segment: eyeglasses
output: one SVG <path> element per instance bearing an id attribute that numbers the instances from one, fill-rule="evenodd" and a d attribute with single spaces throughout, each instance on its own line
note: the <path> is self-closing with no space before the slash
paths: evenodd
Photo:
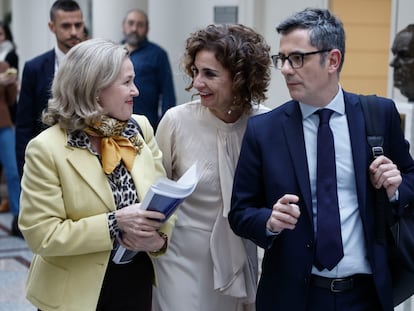
<path id="1" fill-rule="evenodd" d="M 280 70 L 283 66 L 287 59 L 292 69 L 300 69 L 303 65 L 304 57 L 310 55 L 311 55 L 328 52 L 332 50 L 330 49 L 323 49 L 325 50 L 321 50 L 310 52 L 304 53 L 296 52 L 292 53 L 287 56 L 283 54 L 272 55 L 271 57 L 274 65 L 276 68 Z"/>

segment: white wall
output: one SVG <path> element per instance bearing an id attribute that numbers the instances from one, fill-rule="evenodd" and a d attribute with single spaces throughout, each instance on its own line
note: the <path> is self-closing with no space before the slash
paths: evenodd
<path id="1" fill-rule="evenodd" d="M 123 18 L 130 9 L 138 8 L 146 12 L 148 8 L 147 0 L 118 0 L 120 1 L 112 0 L 91 0 L 91 19 L 92 37 L 109 39 L 119 43 L 123 39 L 121 27 Z"/>
<path id="2" fill-rule="evenodd" d="M 50 34 L 47 24 L 49 20 L 49 13 L 50 7 L 53 2 L 44 0 L 42 1 L 20 0 L 18 1 L 12 1 L 12 30 L 17 48 L 17 52 L 19 56 L 19 61 L 20 73 L 22 72 L 23 66 L 26 60 L 46 51 L 51 48 L 54 44 L 53 38 Z"/>

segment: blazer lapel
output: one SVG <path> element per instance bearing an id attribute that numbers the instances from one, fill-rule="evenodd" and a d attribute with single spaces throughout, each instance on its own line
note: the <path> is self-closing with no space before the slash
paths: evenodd
<path id="1" fill-rule="evenodd" d="M 71 151 L 67 157 L 68 161 L 82 178 L 103 202 L 108 208 L 108 209 L 112 211 L 116 209 L 110 186 L 107 179 L 97 158 L 91 154 L 85 155 L 90 152 L 85 151 L 87 150 L 76 148 L 71 149 Z"/>
<path id="2" fill-rule="evenodd" d="M 53 77 L 54 75 L 55 69 L 56 57 L 55 50 L 53 49 L 49 51 L 49 53 L 45 59 L 44 66 L 44 70 L 46 70 L 47 75 Z"/>
<path id="3" fill-rule="evenodd" d="M 302 115 L 297 102 L 292 102 L 292 105 L 289 106 L 286 111 L 286 118 L 283 123 L 284 133 L 287 143 L 288 149 L 292 159 L 292 162 L 299 187 L 303 197 L 304 201 L 311 223 L 313 223 L 312 212 L 312 203 L 310 185 L 309 176 L 303 130 Z"/>
<path id="4" fill-rule="evenodd" d="M 48 91 L 48 97 L 50 97 L 49 91 L 54 77 L 55 71 L 55 53 L 54 49 L 51 49 L 45 56 L 41 63 L 42 71 L 44 79 L 41 81 L 45 86 L 45 90 Z"/>

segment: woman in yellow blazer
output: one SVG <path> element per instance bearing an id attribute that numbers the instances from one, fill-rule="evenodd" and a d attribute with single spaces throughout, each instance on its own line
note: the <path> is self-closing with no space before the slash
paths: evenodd
<path id="1" fill-rule="evenodd" d="M 62 62 L 53 82 L 51 99 L 47 110 L 43 115 L 43 122 L 51 126 L 30 142 L 26 150 L 26 159 L 22 181 L 21 210 L 19 217 L 19 226 L 28 245 L 35 255 L 31 264 L 26 287 L 27 299 L 40 310 L 89 310 L 151 310 L 152 284 L 157 282 L 152 259 L 166 251 L 175 216 L 164 222 L 164 214 L 140 209 L 140 202 L 152 183 L 158 178 L 166 175 L 162 165 L 162 155 L 154 138 L 153 130 L 145 116 L 132 115 L 133 97 L 140 93 L 134 84 L 134 70 L 126 50 L 121 46 L 102 39 L 91 39 L 73 47 Z M 138 253 L 131 262 L 124 264 L 113 263 L 114 246 L 119 244 Z"/>

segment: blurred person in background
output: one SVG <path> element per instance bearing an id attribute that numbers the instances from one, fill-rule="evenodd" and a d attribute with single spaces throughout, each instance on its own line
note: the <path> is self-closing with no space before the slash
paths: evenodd
<path id="1" fill-rule="evenodd" d="M 10 29 L 6 24 L 0 21 L 0 146 L 1 150 L 0 155 L 0 164 L 5 175 L 7 184 L 7 199 L 3 197 L 0 206 L 0 211 L 4 212 L 10 210 L 13 217 L 11 228 L 11 233 L 16 236 L 21 237 L 20 231 L 18 230 L 17 221 L 19 210 L 20 182 L 16 161 L 15 146 L 15 131 L 13 121 L 13 108 L 15 107 L 18 91 L 18 58 Z"/>
<path id="2" fill-rule="evenodd" d="M 135 84 L 140 88 L 141 92 L 139 97 L 134 98 L 134 113 L 145 115 L 149 120 L 154 129 L 156 129 L 161 118 L 168 109 L 176 105 L 176 101 L 171 67 L 169 61 L 168 56 L 165 50 L 156 44 L 148 40 L 147 36 L 149 29 L 149 23 L 147 14 L 141 10 L 137 9 L 131 9 L 126 15 L 122 23 L 122 30 L 124 37 L 123 41 L 126 47 L 130 52 L 130 57 L 136 73 Z"/>
<path id="3" fill-rule="evenodd" d="M 25 150 L 29 141 L 43 130 L 45 126 L 41 121 L 41 115 L 44 109 L 47 108 L 47 103 L 51 95 L 51 86 L 54 75 L 64 58 L 66 53 L 74 46 L 82 41 L 84 37 L 84 24 L 82 12 L 77 2 L 70 0 L 57 0 L 53 4 L 50 10 L 50 20 L 48 24 L 50 31 L 53 32 L 56 38 L 56 46 L 52 49 L 26 62 L 23 71 L 20 91 L 16 115 L 16 153 L 18 169 L 21 178 L 23 171 Z"/>

